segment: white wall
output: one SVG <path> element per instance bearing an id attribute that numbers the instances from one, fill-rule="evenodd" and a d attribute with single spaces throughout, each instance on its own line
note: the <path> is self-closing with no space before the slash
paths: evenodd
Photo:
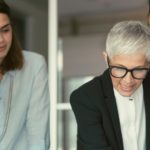
<path id="1" fill-rule="evenodd" d="M 64 71 L 63 73 L 64 77 L 80 76 L 89 75 L 97 75 L 101 74 L 106 67 L 102 54 L 102 51 L 105 50 L 105 35 L 95 35 L 91 36 L 81 36 L 73 37 L 63 38 L 63 43 L 64 61 Z"/>
<path id="2" fill-rule="evenodd" d="M 106 67 L 106 65 L 102 56 L 102 51 L 105 50 L 105 39 L 109 31 L 114 24 L 119 21 L 126 20 L 140 20 L 146 23 L 147 19 L 147 9 L 140 9 L 139 11 L 127 12 L 122 13 L 118 14 L 115 13 L 110 15 L 107 14 L 103 15 L 105 14 L 98 15 L 94 17 L 78 17 L 78 29 L 78 35 L 73 36 L 69 36 L 70 26 L 64 20 L 64 27 L 63 24 L 60 28 L 60 33 L 62 33 L 63 48 L 64 56 L 64 69 L 63 76 L 66 77 L 83 76 L 94 75 L 98 75 L 102 73 Z"/>
<path id="3" fill-rule="evenodd" d="M 26 20 L 26 44 L 28 49 L 32 51 L 35 51 L 42 54 L 46 57 L 47 57 L 48 49 L 48 18 L 46 13 L 38 13 L 32 16 L 28 16 Z"/>

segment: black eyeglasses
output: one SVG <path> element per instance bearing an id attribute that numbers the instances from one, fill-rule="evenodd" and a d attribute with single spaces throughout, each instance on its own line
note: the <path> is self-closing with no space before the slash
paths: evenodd
<path id="1" fill-rule="evenodd" d="M 123 78 L 128 74 L 126 73 L 130 72 L 133 78 L 136 79 L 141 80 L 145 78 L 148 72 L 149 70 L 150 72 L 150 68 L 141 68 L 137 67 L 132 69 L 129 69 L 125 67 L 117 66 L 110 65 L 110 61 L 108 57 L 107 58 L 108 64 L 110 73 L 113 77 L 118 78 Z"/>
<path id="2" fill-rule="evenodd" d="M 109 70 L 111 75 L 116 78 L 122 78 L 126 76 L 128 72 L 130 72 L 133 78 L 140 80 L 144 79 L 145 78 L 147 73 L 150 69 L 148 68 L 138 68 L 128 69 L 124 67 L 117 66 L 113 66 L 109 65 Z"/>

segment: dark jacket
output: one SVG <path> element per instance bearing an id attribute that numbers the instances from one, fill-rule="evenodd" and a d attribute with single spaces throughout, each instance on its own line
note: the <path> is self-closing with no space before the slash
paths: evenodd
<path id="1" fill-rule="evenodd" d="M 112 84 L 111 78 L 108 70 L 107 70 L 100 76 L 95 78 L 89 82 L 80 87 L 71 94 L 70 102 L 76 118 L 78 127 L 77 140 L 77 150 L 123 150 L 123 143 L 120 124 L 117 107 Z M 146 117 L 146 150 L 150 150 L 150 76 L 149 74 L 143 82 L 145 107 Z"/>

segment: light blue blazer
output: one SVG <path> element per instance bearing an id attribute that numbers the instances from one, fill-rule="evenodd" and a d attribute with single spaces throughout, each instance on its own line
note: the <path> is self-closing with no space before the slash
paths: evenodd
<path id="1" fill-rule="evenodd" d="M 48 81 L 47 66 L 44 59 L 41 55 L 30 52 L 25 52 L 23 52 L 25 64 L 22 70 L 10 71 L 6 73 L 0 83 L 0 150 L 49 150 L 49 98 Z"/>

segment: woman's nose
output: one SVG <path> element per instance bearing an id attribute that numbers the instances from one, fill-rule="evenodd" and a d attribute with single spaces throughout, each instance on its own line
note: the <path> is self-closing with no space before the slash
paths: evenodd
<path id="1" fill-rule="evenodd" d="M 133 80 L 134 79 L 131 73 L 132 72 L 128 72 L 124 78 L 122 79 L 127 83 L 131 83 Z"/>
<path id="2" fill-rule="evenodd" d="M 4 41 L 4 38 L 2 33 L 0 33 L 0 42 Z"/>

